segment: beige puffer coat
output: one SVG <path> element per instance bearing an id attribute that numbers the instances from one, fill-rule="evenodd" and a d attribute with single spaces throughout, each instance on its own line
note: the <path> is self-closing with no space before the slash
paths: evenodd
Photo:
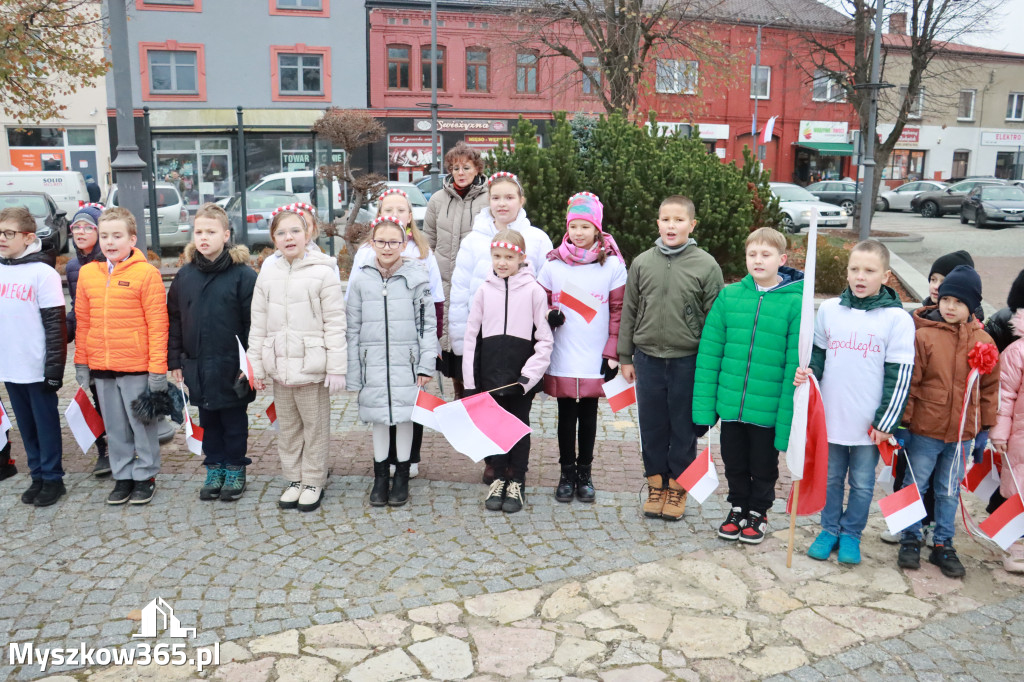
<path id="1" fill-rule="evenodd" d="M 347 374 L 345 303 L 337 270 L 333 266 L 334 259 L 325 254 L 308 252 L 290 264 L 284 257 L 266 261 L 256 281 L 252 304 L 248 357 L 257 378 L 263 380 L 268 377 L 281 384 L 295 386 L 325 381 L 326 374 Z"/>

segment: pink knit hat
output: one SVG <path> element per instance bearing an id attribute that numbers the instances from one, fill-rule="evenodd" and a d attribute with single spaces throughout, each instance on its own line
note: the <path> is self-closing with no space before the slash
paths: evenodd
<path id="1" fill-rule="evenodd" d="M 602 222 L 603 220 L 603 206 L 600 200 L 595 194 L 588 192 L 580 192 L 569 198 L 566 222 L 567 227 L 572 220 L 579 219 L 585 220 L 596 226 L 598 230 L 603 232 Z"/>

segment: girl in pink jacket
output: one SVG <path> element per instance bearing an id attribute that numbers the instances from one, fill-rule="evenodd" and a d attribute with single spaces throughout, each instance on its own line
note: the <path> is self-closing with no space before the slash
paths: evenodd
<path id="1" fill-rule="evenodd" d="M 526 245 L 523 235 L 513 230 L 502 230 L 493 237 L 490 247 L 493 272 L 478 289 L 471 304 L 464 340 L 463 375 L 467 395 L 490 390 L 499 405 L 529 427 L 531 403 L 549 364 L 553 342 L 547 319 L 547 295 L 525 265 Z M 495 469 L 496 477 L 489 488 L 485 503 L 487 510 L 513 513 L 521 510 L 525 502 L 523 488 L 528 467 L 530 436 L 526 434 L 507 454 L 486 457 L 487 464 Z"/>
<path id="2" fill-rule="evenodd" d="M 1003 457 L 1003 465 L 1000 477 L 1000 494 L 1008 499 L 1019 493 L 1015 481 L 1024 481 L 1024 338 L 1018 338 L 1004 350 L 1000 357 L 1000 403 L 996 425 L 991 430 L 989 435 L 992 445 Z M 1018 540 L 1009 549 L 1009 553 L 1004 559 L 1004 568 L 1009 572 L 1024 573 L 1024 541 Z M 1024 337 L 1024 309 L 1019 309 L 1013 316 L 1010 323 L 1016 337 Z"/>

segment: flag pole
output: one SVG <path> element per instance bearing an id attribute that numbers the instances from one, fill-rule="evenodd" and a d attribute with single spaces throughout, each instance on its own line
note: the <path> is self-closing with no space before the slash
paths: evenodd
<path id="1" fill-rule="evenodd" d="M 799 494 L 800 480 L 793 481 L 792 500 L 792 507 L 790 517 L 789 533 L 787 555 L 786 567 L 791 569 L 795 534 L 796 516 Z"/>
<path id="2" fill-rule="evenodd" d="M 485 393 L 489 393 L 507 388 L 509 388 L 514 386 L 521 385 L 519 382 L 514 382 L 504 386 L 498 387 L 484 391 Z"/>

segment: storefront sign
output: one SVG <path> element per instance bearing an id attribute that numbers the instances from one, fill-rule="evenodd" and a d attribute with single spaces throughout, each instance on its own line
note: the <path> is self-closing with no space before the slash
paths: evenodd
<path id="1" fill-rule="evenodd" d="M 312 169 L 312 150 L 281 150 L 281 171 L 292 171 Z M 331 164 L 340 164 L 343 160 L 343 151 L 337 150 L 332 152 L 331 159 Z"/>
<path id="2" fill-rule="evenodd" d="M 812 121 L 801 121 L 800 124 L 798 145 L 801 142 L 848 143 L 848 122 Z"/>
<path id="3" fill-rule="evenodd" d="M 1024 132 L 982 132 L 981 145 L 988 146 L 1024 146 Z"/>
<path id="4" fill-rule="evenodd" d="M 489 151 L 499 146 L 506 145 L 510 145 L 513 151 L 515 146 L 513 139 L 510 135 L 487 135 L 467 134 L 465 137 L 465 143 L 470 147 L 484 152 Z"/>
<path id="5" fill-rule="evenodd" d="M 401 181 L 409 181 L 425 173 L 433 162 L 432 140 L 430 135 L 414 134 L 389 134 L 388 139 L 388 150 L 389 178 Z M 440 138 L 438 140 L 438 150 L 439 158 L 443 158 L 443 151 Z"/>
<path id="6" fill-rule="evenodd" d="M 730 126 L 726 124 L 698 123 L 696 124 L 680 122 L 665 122 L 659 121 L 657 124 L 659 133 L 663 135 L 669 135 L 678 134 L 684 136 L 689 136 L 694 126 L 698 127 L 701 140 L 709 140 L 728 139 Z"/>
<path id="7" fill-rule="evenodd" d="M 507 120 L 473 119 L 438 119 L 438 132 L 456 131 L 483 132 L 507 132 L 508 128 Z M 415 131 L 432 131 L 432 121 L 428 119 L 415 119 L 414 124 Z"/>
<path id="8" fill-rule="evenodd" d="M 898 140 L 897 144 L 901 146 L 914 146 L 918 145 L 920 138 L 920 127 L 904 127 Z"/>
<path id="9" fill-rule="evenodd" d="M 60 149 L 22 149 L 14 148 L 10 150 L 10 164 L 14 169 L 28 171 L 57 171 L 64 170 L 64 151 Z"/>

